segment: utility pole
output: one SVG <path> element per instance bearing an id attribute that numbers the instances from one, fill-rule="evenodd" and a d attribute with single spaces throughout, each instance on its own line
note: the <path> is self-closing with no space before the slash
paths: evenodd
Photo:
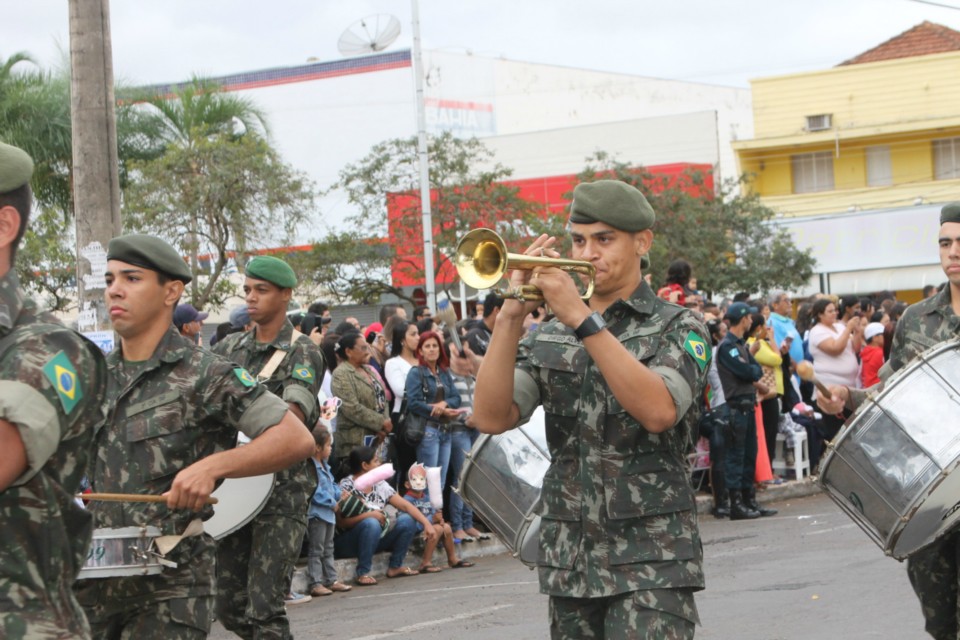
<path id="1" fill-rule="evenodd" d="M 109 17 L 109 0 L 69 0 L 71 79 L 71 108 L 74 218 L 76 222 L 78 299 L 80 308 L 79 329 L 86 333 L 99 332 L 95 339 L 104 348 L 107 336 L 112 340 L 103 297 L 105 286 L 106 248 L 110 239 L 121 233 L 118 164 L 114 85 Z"/>
<path id="2" fill-rule="evenodd" d="M 424 79 L 421 48 L 418 0 L 411 0 L 413 43 L 413 60 L 415 83 L 418 141 L 418 153 L 423 235 L 425 285 L 428 307 L 436 312 L 436 292 L 431 202 L 430 195 L 428 150 L 424 98 Z"/>

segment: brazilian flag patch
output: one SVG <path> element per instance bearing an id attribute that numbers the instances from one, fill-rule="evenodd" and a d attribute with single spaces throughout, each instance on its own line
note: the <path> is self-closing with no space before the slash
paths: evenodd
<path id="1" fill-rule="evenodd" d="M 710 357 L 710 348 L 706 341 L 696 333 L 691 331 L 688 334 L 684 342 L 684 349 L 692 356 L 699 366 L 701 371 L 708 365 Z"/>
<path id="2" fill-rule="evenodd" d="M 247 387 L 252 387 L 256 385 L 256 381 L 250 373 L 246 369 L 241 367 L 233 368 L 234 373 L 242 384 Z"/>
<path id="3" fill-rule="evenodd" d="M 62 351 L 57 354 L 43 367 L 43 371 L 57 393 L 65 413 L 70 414 L 83 397 L 78 377 L 75 369 L 65 353 Z"/>
<path id="4" fill-rule="evenodd" d="M 310 383 L 314 382 L 315 378 L 315 374 L 314 369 L 304 364 L 299 364 L 293 370 L 292 377 Z"/>

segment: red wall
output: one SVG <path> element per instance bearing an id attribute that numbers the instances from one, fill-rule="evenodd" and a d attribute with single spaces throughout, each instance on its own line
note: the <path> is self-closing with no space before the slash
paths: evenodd
<path id="1" fill-rule="evenodd" d="M 424 284 L 421 274 L 423 269 L 423 241 L 421 233 L 421 213 L 413 214 L 416 219 L 403 226 L 396 224 L 399 219 L 418 204 L 418 196 L 408 193 L 388 194 L 387 201 L 390 243 L 398 248 L 392 270 L 393 285 L 397 287 L 420 286 Z M 504 183 L 519 188 L 519 196 L 526 200 L 544 204 L 546 212 L 555 215 L 566 215 L 569 202 L 563 195 L 571 192 L 578 181 L 576 175 L 567 175 L 509 181 Z M 700 189 L 713 193 L 712 166 L 704 164 L 676 163 L 646 167 L 646 171 L 671 183 L 690 170 L 703 172 L 705 184 Z M 437 265 L 436 281 L 439 285 L 456 281 L 455 270 L 445 261 Z M 449 251 L 452 247 L 439 247 Z"/>

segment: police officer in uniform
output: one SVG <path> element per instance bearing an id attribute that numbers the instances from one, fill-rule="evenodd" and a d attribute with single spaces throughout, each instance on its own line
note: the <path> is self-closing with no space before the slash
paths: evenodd
<path id="1" fill-rule="evenodd" d="M 481 431 L 497 434 L 520 424 L 542 403 L 546 414 L 546 433 L 552 461 L 543 481 L 538 565 L 541 591 L 548 594 L 552 638 L 692 638 L 698 618 L 693 592 L 703 588 L 702 548 L 686 460 L 695 401 L 702 393 L 710 352 L 705 330 L 692 312 L 658 299 L 640 273 L 653 239 L 654 212 L 638 189 L 619 181 L 603 180 L 576 186 L 571 211 L 572 258 L 589 261 L 597 268 L 593 297 L 585 304 L 569 272 L 550 266 L 510 274 L 512 286 L 528 283 L 540 288 L 556 317 L 521 342 L 524 317 L 540 303 L 506 300 L 501 310 L 477 377 L 474 422 Z M 527 255 L 559 256 L 552 247 L 556 239 L 541 235 L 527 250 Z"/>
<path id="2" fill-rule="evenodd" d="M 182 537 L 164 556 L 168 564 L 159 575 L 113 577 L 81 581 L 78 595 L 97 638 L 128 638 L 166 640 L 205 638 L 209 632 L 214 600 L 215 541 L 202 532 L 201 521 L 213 514 L 206 501 L 220 479 L 272 473 L 305 459 L 314 449 L 312 435 L 284 402 L 268 391 L 246 370 L 202 348 L 180 335 L 172 323 L 173 311 L 192 275 L 182 257 L 166 242 L 146 235 L 133 234 L 112 239 L 107 250 L 106 306 L 121 343 L 107 358 L 109 370 L 109 418 L 96 437 L 90 479 L 95 492 L 165 495 L 165 503 L 123 502 L 92 502 L 90 506 L 98 527 L 158 526 L 162 536 Z M 234 448 L 238 430 L 253 439 L 249 445 Z"/>
<path id="3" fill-rule="evenodd" d="M 751 314 L 755 314 L 757 309 L 742 302 L 733 302 L 724 315 L 730 329 L 716 350 L 717 369 L 730 415 L 725 436 L 725 468 L 729 499 L 731 520 L 752 519 L 776 514 L 777 510 L 762 507 L 757 503 L 754 484 L 758 444 L 755 427 L 756 392 L 759 388 L 765 395 L 769 390 L 761 381 L 762 369 L 753 356 L 761 345 L 759 340 L 748 348 L 744 340 L 752 324 Z"/>
<path id="4" fill-rule="evenodd" d="M 85 559 L 92 532 L 92 517 L 73 501 L 78 490 L 96 428 L 102 424 L 107 370 L 103 356 L 96 346 L 47 315 L 38 313 L 36 305 L 22 294 L 13 266 L 15 253 L 27 227 L 31 201 L 30 181 L 34 164 L 28 155 L 18 148 L 0 142 L 0 523 L 0 637 L 12 640 L 23 638 L 89 638 L 91 630 L 70 588 Z"/>
<path id="5" fill-rule="evenodd" d="M 271 496 L 259 514 L 247 525 L 218 542 L 218 577 L 217 618 L 230 630 L 244 638 L 290 638 L 289 624 L 283 599 L 290 590 L 290 576 L 300 551 L 307 524 L 308 503 L 316 488 L 317 477 L 313 461 L 305 460 L 277 473 Z M 294 272 L 286 262 L 270 255 L 252 258 L 246 267 L 244 289 L 248 312 L 255 325 L 250 331 L 230 335 L 213 347 L 215 352 L 239 364 L 260 378 L 263 385 L 287 402 L 289 409 L 307 425 L 315 425 L 319 417 L 318 393 L 324 370 L 324 361 L 321 351 L 307 336 L 297 333 L 285 313 L 297 282 Z M 265 380 L 261 374 L 275 358 L 278 362 Z"/>
<path id="6" fill-rule="evenodd" d="M 831 397 L 819 396 L 818 403 L 825 413 L 838 414 L 844 409 L 853 410 L 865 401 L 868 395 L 879 391 L 891 374 L 905 367 L 922 352 L 943 342 L 960 336 L 960 201 L 944 206 L 941 211 L 938 240 L 941 265 L 949 281 L 939 293 L 908 307 L 896 325 L 889 360 L 880 371 L 881 382 L 868 389 L 860 390 L 839 386 L 830 386 Z M 960 532 L 956 528 L 935 542 L 910 556 L 907 564 L 909 579 L 920 602 L 928 633 L 939 640 L 956 640 L 960 635 Z M 950 415 L 941 428 L 956 431 L 958 418 Z"/>

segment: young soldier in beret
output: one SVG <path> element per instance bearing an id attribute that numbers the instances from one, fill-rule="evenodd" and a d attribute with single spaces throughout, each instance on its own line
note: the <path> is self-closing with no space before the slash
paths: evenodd
<path id="1" fill-rule="evenodd" d="M 291 572 L 298 557 L 307 524 L 308 503 L 318 484 L 313 461 L 305 460 L 277 473 L 272 493 L 262 511 L 247 525 L 218 542 L 218 574 L 217 617 L 226 628 L 244 638 L 262 637 L 277 638 L 291 637 L 283 599 L 289 593 Z M 212 349 L 256 374 L 263 385 L 287 402 L 289 409 L 307 425 L 315 425 L 319 417 L 318 393 L 324 370 L 324 360 L 320 349 L 307 337 L 295 330 L 285 313 L 298 280 L 289 265 L 281 259 L 259 255 L 247 264 L 243 288 L 250 319 L 256 324 L 250 331 L 229 335 Z"/>
<path id="2" fill-rule="evenodd" d="M 45 314 L 38 313 L 35 303 L 23 297 L 13 265 L 16 250 L 27 227 L 31 201 L 32 161 L 24 151 L 0 142 L 0 524 L 0 637 L 9 639 L 32 638 L 90 638 L 90 629 L 70 588 L 83 563 L 91 538 L 93 520 L 73 499 L 78 490 L 96 428 L 103 424 L 103 402 L 106 390 L 106 366 L 99 348 Z"/>
<path id="3" fill-rule="evenodd" d="M 140 234 L 114 238 L 107 247 L 106 306 L 121 344 L 107 357 L 110 375 L 109 421 L 96 437 L 90 479 L 96 492 L 165 495 L 166 503 L 120 502 L 93 502 L 89 505 L 99 527 L 157 526 L 163 536 L 184 536 L 164 557 L 176 567 L 165 566 L 159 575 L 116 577 L 81 581 L 78 594 L 97 638 L 180 639 L 205 638 L 209 631 L 214 599 L 215 542 L 197 526 L 212 513 L 206 501 L 220 479 L 272 473 L 307 458 L 313 450 L 313 437 L 287 405 L 264 387 L 246 370 L 196 345 L 179 334 L 172 323 L 173 311 L 191 274 L 184 260 L 164 241 Z M 254 440 L 248 445 L 234 449 L 238 430 Z"/>
<path id="4" fill-rule="evenodd" d="M 819 396 L 818 403 L 826 413 L 837 414 L 844 408 L 854 410 L 870 395 L 879 391 L 891 374 L 907 366 L 922 352 L 960 334 L 960 201 L 942 207 L 938 240 L 941 264 L 949 282 L 940 292 L 908 307 L 897 323 L 888 362 L 880 370 L 880 383 L 867 389 L 851 389 L 841 386 L 830 386 L 831 397 Z M 935 542 L 910 556 L 907 565 L 909 578 L 921 605 L 926 631 L 936 639 L 960 638 L 960 531 L 955 528 Z M 958 417 L 950 414 L 940 427 L 954 434 L 958 429 Z"/>
<path id="5" fill-rule="evenodd" d="M 692 592 L 703 588 L 702 555 L 693 493 L 687 478 L 685 454 L 691 437 L 688 415 L 702 391 L 710 355 L 705 329 L 691 311 L 660 301 L 642 278 L 641 265 L 653 241 L 654 213 L 640 191 L 620 181 L 604 180 L 575 187 L 569 227 L 573 242 L 572 258 L 591 262 L 597 269 L 593 295 L 585 304 L 570 273 L 555 267 L 538 267 L 531 272 L 513 271 L 511 285 L 531 284 L 541 289 L 556 317 L 521 342 L 524 317 L 541 303 L 507 300 L 502 307 L 477 378 L 473 421 L 482 432 L 501 433 L 529 417 L 537 405 L 544 405 L 551 462 L 542 486 L 539 568 L 541 591 L 548 594 L 552 638 L 692 638 L 698 617 Z M 541 235 L 525 253 L 557 257 L 553 238 Z"/>

